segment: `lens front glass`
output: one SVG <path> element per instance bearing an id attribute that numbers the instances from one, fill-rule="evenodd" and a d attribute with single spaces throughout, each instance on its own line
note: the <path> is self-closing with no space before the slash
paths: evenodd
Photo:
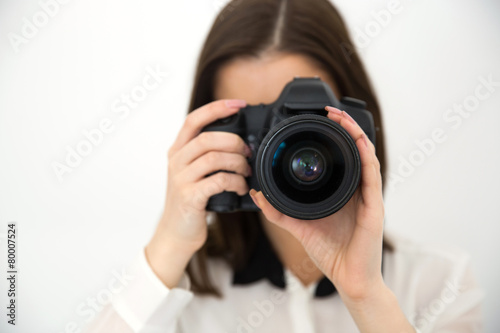
<path id="1" fill-rule="evenodd" d="M 323 173 L 324 164 L 324 160 L 320 152 L 313 148 L 305 148 L 296 152 L 292 158 L 291 165 L 292 173 L 298 180 L 306 182 L 310 182 L 314 181 L 320 177 Z"/>
<path id="2" fill-rule="evenodd" d="M 331 215 L 343 207 L 350 199 L 358 186 L 361 174 L 361 167 L 359 154 L 354 141 L 349 134 L 338 124 L 321 115 L 311 114 L 304 114 L 281 120 L 266 135 L 262 141 L 256 159 L 256 174 L 259 185 L 267 199 L 277 210 L 289 216 L 303 220 L 312 220 Z"/>
<path id="3" fill-rule="evenodd" d="M 272 178 L 274 183 L 281 193 L 290 199 L 297 202 L 306 204 L 319 202 L 328 198 L 338 189 L 344 177 L 345 167 L 345 163 L 343 155 L 340 149 L 332 139 L 320 132 L 306 131 L 294 133 L 284 139 L 279 145 L 273 154 L 272 167 Z"/>

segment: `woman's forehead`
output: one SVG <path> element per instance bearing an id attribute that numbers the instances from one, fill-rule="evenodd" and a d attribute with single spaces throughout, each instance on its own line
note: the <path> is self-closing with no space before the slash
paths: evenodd
<path id="1" fill-rule="evenodd" d="M 338 97 L 338 90 L 329 74 L 307 56 L 295 54 L 274 53 L 276 54 L 267 54 L 260 57 L 238 57 L 221 66 L 216 75 L 214 89 L 214 98 L 219 99 L 234 98 L 246 100 L 250 104 L 256 104 L 263 103 L 268 104 L 273 102 L 277 99 L 285 85 L 297 76 L 304 77 L 312 77 L 317 76 L 329 84 Z"/>

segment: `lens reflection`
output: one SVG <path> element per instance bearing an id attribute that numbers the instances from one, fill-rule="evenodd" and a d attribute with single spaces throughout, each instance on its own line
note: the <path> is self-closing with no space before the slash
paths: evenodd
<path id="1" fill-rule="evenodd" d="M 258 182 L 269 202 L 279 211 L 286 215 L 303 220 L 313 220 L 327 216 L 337 211 L 351 198 L 358 185 L 360 177 L 360 169 L 359 154 L 356 149 L 356 145 L 348 133 L 338 124 L 318 115 L 299 115 L 280 122 L 265 137 L 256 158 L 256 174 Z"/>
<path id="2" fill-rule="evenodd" d="M 300 180 L 306 182 L 310 182 L 315 180 L 319 178 L 323 172 L 324 164 L 323 158 L 321 156 L 318 152 L 312 149 L 304 149 L 297 151 L 292 159 L 292 163 L 291 167 L 294 175 L 296 177 Z"/>

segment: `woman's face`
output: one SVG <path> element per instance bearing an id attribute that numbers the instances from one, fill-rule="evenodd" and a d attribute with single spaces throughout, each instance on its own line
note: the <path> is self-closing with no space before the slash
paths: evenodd
<path id="1" fill-rule="evenodd" d="M 215 80 L 214 93 L 214 99 L 242 99 L 246 100 L 248 104 L 257 104 L 261 103 L 268 104 L 274 102 L 279 96 L 285 85 L 297 76 L 304 77 L 312 77 L 317 76 L 329 85 L 337 97 L 340 97 L 338 89 L 330 75 L 324 70 L 312 58 L 298 54 L 292 54 L 277 53 L 273 54 L 268 54 L 258 58 L 254 57 L 238 57 L 222 66 L 217 73 Z M 271 223 L 264 223 L 265 229 L 270 233 L 280 228 Z M 266 221 L 261 211 L 259 213 L 262 221 Z"/>
<path id="2" fill-rule="evenodd" d="M 246 100 L 248 104 L 257 104 L 261 103 L 268 104 L 274 102 L 279 96 L 284 86 L 296 76 L 305 77 L 311 77 L 318 76 L 332 88 L 338 98 L 339 94 L 337 87 L 330 76 L 313 60 L 306 56 L 298 54 L 292 54 L 277 53 L 273 54 L 266 54 L 259 58 L 253 57 L 240 57 L 230 61 L 221 67 L 216 75 L 214 91 L 214 99 L 242 99 Z"/>

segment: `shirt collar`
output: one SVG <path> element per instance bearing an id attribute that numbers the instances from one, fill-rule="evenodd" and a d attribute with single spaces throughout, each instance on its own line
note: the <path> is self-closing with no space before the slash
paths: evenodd
<path id="1" fill-rule="evenodd" d="M 271 245 L 264 231 L 260 228 L 255 247 L 253 252 L 250 256 L 246 266 L 239 270 L 234 271 L 232 285 L 246 285 L 263 279 L 267 279 L 273 285 L 281 289 L 285 289 L 286 285 L 283 266 Z M 336 293 L 336 289 L 332 282 L 325 276 L 317 283 L 314 295 L 317 297 L 325 297 Z"/>

